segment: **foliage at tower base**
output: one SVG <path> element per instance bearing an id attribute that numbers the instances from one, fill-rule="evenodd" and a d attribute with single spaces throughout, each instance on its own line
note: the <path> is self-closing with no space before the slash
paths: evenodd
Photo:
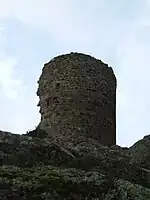
<path id="1" fill-rule="evenodd" d="M 36 136 L 37 129 L 24 135 L 11 134 L 11 133 L 0 131 L 0 199 L 3 200 L 56 200 L 104 200 L 146 200 L 150 199 L 150 136 L 146 136 L 129 148 L 125 148 L 115 145 L 110 147 L 104 146 L 96 140 L 88 138 L 88 139 L 83 136 L 78 136 L 78 138 L 65 138 L 60 136 L 39 138 L 40 132 L 39 128 Z"/>

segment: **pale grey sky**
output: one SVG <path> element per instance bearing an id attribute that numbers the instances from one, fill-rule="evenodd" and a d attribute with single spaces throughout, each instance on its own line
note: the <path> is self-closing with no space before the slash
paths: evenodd
<path id="1" fill-rule="evenodd" d="M 117 143 L 122 146 L 130 146 L 136 141 L 140 139 L 150 131 L 150 97 L 149 93 L 150 89 L 150 27 L 150 0 L 112 0 L 30 0 L 0 0 L 0 100 L 0 111 L 1 115 L 0 120 L 0 129 L 21 134 L 24 133 L 29 129 L 33 129 L 38 123 L 40 119 L 37 106 L 38 99 L 36 95 L 38 77 L 40 76 L 43 65 L 55 56 L 73 51 L 87 53 L 109 64 L 114 69 L 117 79 L 118 84 L 117 93 Z"/>

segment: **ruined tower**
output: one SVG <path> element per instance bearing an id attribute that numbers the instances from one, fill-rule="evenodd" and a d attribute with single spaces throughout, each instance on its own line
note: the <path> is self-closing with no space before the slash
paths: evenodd
<path id="1" fill-rule="evenodd" d="M 41 117 L 41 124 L 45 130 L 49 130 L 49 134 L 56 135 L 61 134 L 65 136 L 76 137 L 79 135 L 83 135 L 89 138 L 93 138 L 98 140 L 105 145 L 111 145 L 116 144 L 116 79 L 111 67 L 99 60 L 87 55 L 80 53 L 70 53 L 53 58 L 50 62 L 45 64 L 38 82 L 39 85 L 37 93 L 39 97 L 39 102 Z"/>

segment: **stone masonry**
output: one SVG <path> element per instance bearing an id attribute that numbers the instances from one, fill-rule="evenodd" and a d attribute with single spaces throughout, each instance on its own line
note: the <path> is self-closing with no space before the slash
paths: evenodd
<path id="1" fill-rule="evenodd" d="M 41 117 L 41 121 L 40 125 L 52 135 L 60 135 L 72 137 L 77 137 L 80 135 L 90 138 L 96 139 L 105 145 L 109 146 L 116 144 L 116 78 L 111 67 L 99 60 L 87 55 L 80 53 L 71 53 L 69 54 L 61 55 L 54 58 L 48 63 L 45 64 L 38 82 L 39 85 L 37 93 L 39 97 L 39 102 Z"/>

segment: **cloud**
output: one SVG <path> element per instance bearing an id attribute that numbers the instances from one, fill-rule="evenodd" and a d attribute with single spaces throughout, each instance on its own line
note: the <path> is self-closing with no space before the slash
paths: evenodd
<path id="1" fill-rule="evenodd" d="M 25 133 L 28 129 L 32 129 L 33 128 L 37 125 L 39 120 L 39 116 L 35 116 L 36 111 L 37 113 L 36 107 L 37 103 L 37 99 L 34 94 L 34 91 L 32 86 L 26 86 L 23 81 L 22 79 L 17 79 L 14 75 L 16 70 L 15 69 L 17 62 L 14 58 L 6 57 L 6 59 L 2 61 L 0 61 L 0 96 L 1 100 L 0 111 L 1 115 L 0 120 L 0 125 L 1 129 L 12 132 L 20 134 Z"/>
<path id="2" fill-rule="evenodd" d="M 126 36 L 126 39 L 122 42 L 118 48 L 118 60 L 121 65 L 121 69 L 118 75 L 118 86 L 117 99 L 118 105 L 117 103 L 118 125 L 118 133 L 121 132 L 121 134 L 118 134 L 118 138 L 119 142 L 123 145 L 128 144 L 129 147 L 132 144 L 137 140 L 141 139 L 145 134 L 149 134 L 149 123 L 150 97 L 149 93 L 150 87 L 150 82 L 149 78 L 150 70 L 149 66 L 150 64 L 149 54 L 150 50 L 150 40 L 149 42 L 150 27 L 148 28 L 143 26 L 139 26 L 138 29 L 133 29 L 135 30 L 129 34 L 131 35 Z"/>
<path id="3" fill-rule="evenodd" d="M 4 30 L 5 30 L 3 26 L 0 26 L 0 95 L 6 95 L 8 98 L 13 99 L 17 97 L 18 97 L 18 93 L 20 89 L 22 86 L 21 80 L 17 80 L 15 76 L 14 78 L 15 67 L 17 64 L 17 59 L 9 56 L 8 57 L 5 51 L 5 47 L 6 39 L 4 34 Z"/>
<path id="4" fill-rule="evenodd" d="M 14 0 L 13 3 L 11 0 L 1 1 L 0 5 L 1 3 L 0 12 L 1 18 L 7 17 L 11 17 L 19 19 L 19 20 L 32 26 L 40 27 L 41 28 L 49 31 L 56 37 L 60 40 L 64 38 L 70 34 L 77 34 L 73 31 L 74 29 L 74 25 L 72 19 L 72 1 L 66 0 L 61 1 L 59 0 L 51 1 L 53 0 L 43 0 L 45 1 L 37 0 L 32 0 L 34 1 L 26 0 L 27 1 L 22 0 L 22 1 L 18 0 Z"/>
<path id="5" fill-rule="evenodd" d="M 88 0 L 89 1 L 57 0 L 54 1 L 50 0 L 31 0 L 14 0 L 13 2 L 10 0 L 0 0 L 1 4 L 0 10 L 0 14 L 1 18 L 15 18 L 31 26 L 40 27 L 40 28 L 50 32 L 60 43 L 70 43 L 74 46 L 77 42 L 78 48 L 81 42 L 81 47 L 86 46 L 95 43 L 95 40 L 98 40 L 99 36 L 109 38 L 108 43 L 114 36 L 117 38 L 118 32 L 124 25 L 127 19 L 128 23 L 126 26 L 132 21 L 137 18 L 138 14 L 134 10 L 128 8 L 133 8 L 135 2 L 134 3 L 130 2 L 130 5 L 123 1 L 118 4 L 118 1 L 114 1 L 114 4 L 110 3 L 110 0 L 105 1 L 101 0 L 93 2 Z M 136 1 L 136 10 L 141 11 L 141 6 L 139 10 L 139 1 Z M 112 35 L 110 38 L 110 32 Z M 140 3 L 142 5 L 145 3 Z M 118 18 L 118 14 L 120 15 Z M 107 42 L 105 39 L 105 43 Z M 116 30 L 114 31 L 110 30 Z"/>
<path id="6" fill-rule="evenodd" d="M 0 77 L 1 91 L 0 91 L 2 96 L 3 93 L 3 95 L 7 95 L 8 98 L 15 99 L 17 97 L 18 97 L 19 90 L 21 89 L 22 85 L 20 80 L 17 80 L 13 78 L 13 72 L 14 68 L 17 63 L 17 62 L 15 59 L 11 58 L 6 58 L 6 60 L 1 60 L 0 63 Z"/>

